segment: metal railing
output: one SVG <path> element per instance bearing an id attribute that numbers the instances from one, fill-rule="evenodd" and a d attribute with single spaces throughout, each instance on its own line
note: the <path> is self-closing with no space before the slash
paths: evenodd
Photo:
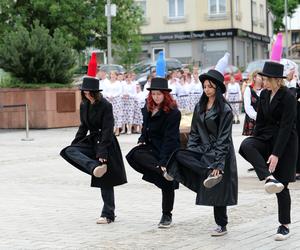
<path id="1" fill-rule="evenodd" d="M 20 139 L 23 141 L 31 141 L 35 140 L 33 138 L 29 138 L 29 117 L 28 112 L 29 114 L 28 109 L 29 111 L 28 106 L 28 104 L 22 104 L 8 105 L 4 105 L 0 104 L 0 109 L 7 108 L 24 107 L 25 107 L 25 124 L 26 134 L 26 138 Z"/>

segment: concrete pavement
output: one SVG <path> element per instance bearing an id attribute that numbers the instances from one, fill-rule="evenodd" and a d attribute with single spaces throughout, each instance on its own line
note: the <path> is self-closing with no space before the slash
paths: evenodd
<path id="1" fill-rule="evenodd" d="M 292 199 L 292 212 L 291 237 L 285 242 L 275 242 L 273 238 L 278 226 L 276 196 L 265 194 L 263 187 L 263 182 L 259 182 L 254 173 L 246 173 L 250 165 L 237 154 L 237 158 L 239 174 L 239 205 L 229 208 L 229 217 L 228 234 L 220 238 L 213 238 L 208 234 L 215 226 L 211 207 L 195 206 L 195 194 L 181 185 L 176 194 L 173 216 L 174 226 L 168 230 L 162 230 L 157 228 L 161 213 L 161 197 L 160 192 L 156 187 L 141 180 L 141 176 L 130 168 L 125 160 L 128 179 L 128 184 L 115 188 L 116 202 L 116 222 L 109 225 L 96 225 L 95 221 L 100 214 L 102 206 L 99 189 L 89 187 L 90 177 L 80 172 L 59 157 L 59 151 L 72 140 L 77 130 L 76 128 L 64 128 L 62 129 L 36 130 L 30 131 L 30 135 L 35 141 L 21 141 L 25 136 L 24 130 L 0 130 L 0 237 L 0 249 L 220 249 L 300 249 L 300 182 L 294 183 L 290 186 Z M 124 155 L 134 146 L 138 135 L 123 135 L 118 138 Z M 234 125 L 233 134 L 236 153 L 241 142 L 245 137 L 241 135 L 242 125 Z"/>

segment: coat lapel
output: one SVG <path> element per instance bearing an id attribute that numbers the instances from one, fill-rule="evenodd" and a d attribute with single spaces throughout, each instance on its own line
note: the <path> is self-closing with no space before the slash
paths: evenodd
<path id="1" fill-rule="evenodd" d="M 283 89 L 285 88 L 280 88 L 276 93 L 272 100 L 270 104 L 270 111 L 272 112 L 277 106 L 280 102 L 283 96 L 285 90 Z"/>

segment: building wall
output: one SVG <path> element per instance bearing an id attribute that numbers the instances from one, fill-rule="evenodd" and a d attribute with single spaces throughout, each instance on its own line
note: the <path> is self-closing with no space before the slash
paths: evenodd
<path id="1" fill-rule="evenodd" d="M 269 37 L 268 32 L 267 21 L 266 0 L 226 0 L 226 10 L 219 13 L 212 13 L 209 9 L 209 0 L 184 0 L 184 15 L 179 18 L 169 18 L 169 0 L 136 0 L 146 5 L 145 25 L 142 26 L 141 31 L 143 35 L 148 36 L 143 45 L 143 57 L 146 58 L 156 59 L 155 54 L 161 49 L 165 51 L 166 57 L 172 57 L 177 58 L 184 63 L 194 64 L 198 64 L 203 66 L 214 65 L 220 57 L 222 57 L 227 50 L 231 55 L 231 63 L 244 68 L 248 62 L 257 59 L 268 57 L 267 53 L 268 49 L 266 40 L 259 40 L 261 36 Z M 234 32 L 234 35 L 222 34 L 208 36 L 207 34 L 197 37 L 188 37 L 190 33 L 213 32 L 211 31 L 224 32 Z M 185 38 L 174 38 L 182 34 Z M 255 17 L 251 23 L 251 16 Z M 251 38 L 253 33 L 255 38 Z M 184 35 L 187 34 L 187 39 Z"/>

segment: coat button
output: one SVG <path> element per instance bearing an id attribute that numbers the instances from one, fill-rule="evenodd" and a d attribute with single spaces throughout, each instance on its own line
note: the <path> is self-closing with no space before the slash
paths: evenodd
<path id="1" fill-rule="evenodd" d="M 98 144 L 101 142 L 97 141 Z"/>
<path id="2" fill-rule="evenodd" d="M 101 129 L 97 130 L 100 131 L 101 131 Z"/>

